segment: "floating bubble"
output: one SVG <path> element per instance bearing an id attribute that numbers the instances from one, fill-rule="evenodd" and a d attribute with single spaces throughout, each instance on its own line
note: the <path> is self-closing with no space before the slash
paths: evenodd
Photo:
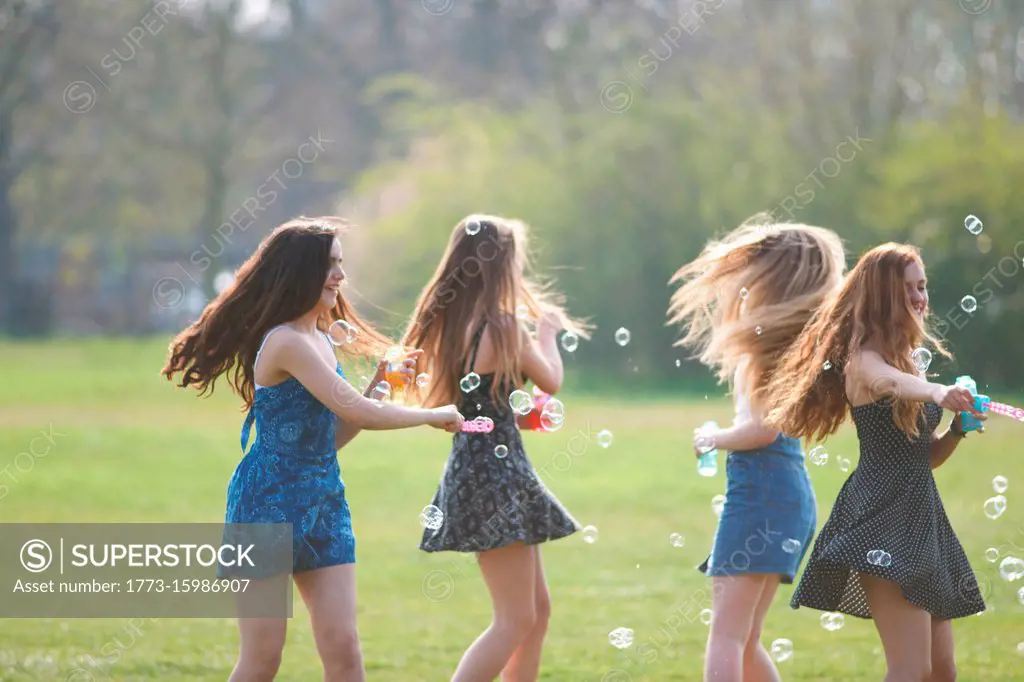
<path id="1" fill-rule="evenodd" d="M 793 554 L 799 551 L 801 547 L 801 543 L 795 539 L 790 538 L 783 541 L 782 546 L 783 551 L 790 554 Z"/>
<path id="2" fill-rule="evenodd" d="M 921 347 L 914 350 L 911 354 L 911 358 L 912 362 L 918 371 L 922 372 L 926 372 L 930 366 L 933 358 L 932 353 L 926 348 Z"/>
<path id="3" fill-rule="evenodd" d="M 1019 589 L 1017 594 L 1019 603 L 1024 606 L 1024 587 L 1023 587 Z"/>
<path id="4" fill-rule="evenodd" d="M 528 320 L 530 315 L 528 306 L 524 304 L 518 304 L 515 312 L 517 319 L 525 321 Z"/>
<path id="5" fill-rule="evenodd" d="M 615 647 L 619 649 L 625 649 L 630 647 L 633 643 L 634 631 L 628 628 L 619 627 L 609 633 L 609 642 Z"/>
<path id="6" fill-rule="evenodd" d="M 837 461 L 840 469 L 843 472 L 848 472 L 850 468 L 851 464 L 850 460 L 846 458 L 842 457 L 837 457 Z"/>
<path id="7" fill-rule="evenodd" d="M 565 414 L 564 404 L 559 400 L 555 398 L 550 398 L 544 405 L 540 418 L 542 427 L 547 431 L 556 431 L 561 428 L 564 422 Z"/>
<path id="8" fill-rule="evenodd" d="M 604 448 L 608 448 L 612 444 L 613 436 L 612 432 L 606 429 L 604 429 L 598 433 L 596 438 L 598 445 Z"/>
<path id="9" fill-rule="evenodd" d="M 710 625 L 713 615 L 711 609 L 704 608 L 700 613 L 700 618 L 702 623 L 706 625 Z"/>
<path id="10" fill-rule="evenodd" d="M 444 513 L 437 507 L 433 505 L 429 505 L 421 511 L 420 517 L 420 522 L 423 527 L 432 530 L 437 530 L 443 525 L 444 517 Z"/>
<path id="11" fill-rule="evenodd" d="M 960 303 L 961 307 L 965 312 L 972 313 L 977 309 L 977 301 L 973 296 L 967 295 L 962 298 Z"/>
<path id="12" fill-rule="evenodd" d="M 741 288 L 741 289 L 739 293 L 740 297 L 741 300 L 745 300 L 749 294 L 749 290 L 745 287 Z"/>
<path id="13" fill-rule="evenodd" d="M 520 416 L 524 416 L 530 413 L 533 408 L 533 397 L 526 391 L 519 389 L 512 392 L 509 397 L 509 403 L 514 413 Z"/>
<path id="14" fill-rule="evenodd" d="M 1004 580 L 1012 582 L 1024 577 L 1024 560 L 1013 556 L 1007 556 L 1000 562 L 999 567 L 1000 575 Z"/>
<path id="15" fill-rule="evenodd" d="M 1017 653 L 1021 655 L 1024 655 L 1024 642 L 1019 642 L 1016 648 Z"/>
<path id="16" fill-rule="evenodd" d="M 998 549 L 994 548 L 988 548 L 985 552 L 985 557 L 988 562 L 993 563 L 999 559 L 1000 554 Z"/>
<path id="17" fill-rule="evenodd" d="M 811 449 L 808 455 L 808 459 L 814 464 L 818 466 L 823 466 L 828 462 L 829 454 L 824 446 L 818 445 Z"/>
<path id="18" fill-rule="evenodd" d="M 1007 478 L 1001 475 L 997 475 L 992 481 L 993 488 L 995 492 L 1000 494 L 1005 493 L 1008 487 L 1008 482 Z"/>
<path id="19" fill-rule="evenodd" d="M 235 278 L 233 273 L 229 271 L 222 271 L 216 275 L 213 283 L 215 291 L 219 294 L 229 287 L 234 283 Z"/>
<path id="20" fill-rule="evenodd" d="M 355 327 L 345 320 L 336 320 L 328 326 L 327 333 L 332 344 L 338 347 L 354 342 L 358 334 L 358 332 Z"/>
<path id="21" fill-rule="evenodd" d="M 371 392 L 369 399 L 382 402 L 390 400 L 392 393 L 391 385 L 386 381 L 380 381 Z"/>
<path id="22" fill-rule="evenodd" d="M 429 382 L 430 378 L 427 373 L 421 373 L 417 375 L 415 381 L 417 386 L 422 388 L 426 386 Z"/>
<path id="23" fill-rule="evenodd" d="M 629 330 L 621 326 L 614 334 L 615 342 L 621 346 L 625 346 L 629 343 L 631 338 L 631 334 Z"/>
<path id="24" fill-rule="evenodd" d="M 675 365 L 677 368 L 682 366 L 680 365 L 682 364 L 680 359 L 676 359 L 675 361 Z"/>
<path id="25" fill-rule="evenodd" d="M 755 329 L 755 333 L 758 335 L 761 335 L 763 330 L 761 326 L 757 326 Z"/>
<path id="26" fill-rule="evenodd" d="M 720 494 L 713 497 L 711 503 L 712 510 L 716 517 L 720 517 L 723 511 L 726 500 L 726 496 Z"/>
<path id="27" fill-rule="evenodd" d="M 598 540 L 598 529 L 592 525 L 588 525 L 582 529 L 583 538 L 586 543 L 592 544 Z"/>
<path id="28" fill-rule="evenodd" d="M 387 350 L 384 356 L 384 360 L 390 363 L 396 363 L 400 361 L 404 358 L 405 353 L 403 348 L 399 346 L 390 346 Z"/>
<path id="29" fill-rule="evenodd" d="M 469 393 L 478 388 L 481 382 L 480 376 L 474 372 L 470 372 L 460 380 L 460 387 L 463 392 Z"/>
<path id="30" fill-rule="evenodd" d="M 984 511 L 987 517 L 994 520 L 1001 516 L 1006 509 L 1007 503 L 1005 496 L 1001 495 L 997 495 L 990 498 L 984 503 Z"/>
<path id="31" fill-rule="evenodd" d="M 830 361 L 826 360 L 823 364 L 823 370 L 827 371 L 831 369 L 832 368 L 832 364 Z"/>
<path id="32" fill-rule="evenodd" d="M 971 234 L 976 235 L 980 234 L 983 229 L 983 222 L 974 215 L 968 215 L 965 219 L 964 223 L 965 227 Z"/>
<path id="33" fill-rule="evenodd" d="M 562 336 L 561 343 L 562 347 L 568 352 L 572 353 L 578 348 L 579 342 L 578 334 L 568 331 Z"/>
<path id="34" fill-rule="evenodd" d="M 500 459 L 504 459 L 508 453 L 508 448 L 505 444 L 500 444 L 495 447 L 494 452 L 495 456 Z"/>
<path id="35" fill-rule="evenodd" d="M 481 223 L 477 220 L 473 219 L 465 222 L 465 230 L 468 235 L 473 236 L 479 233 L 481 229 Z"/>
<path id="36" fill-rule="evenodd" d="M 888 552 L 878 549 L 870 550 L 867 555 L 867 560 L 870 564 L 883 567 L 889 567 L 892 563 L 892 557 Z"/>
<path id="37" fill-rule="evenodd" d="M 681 533 L 673 532 L 669 537 L 670 544 L 674 547 L 683 547 L 685 543 L 684 537 Z"/>
<path id="38" fill-rule="evenodd" d="M 772 657 L 775 662 L 783 662 L 792 658 L 793 652 L 793 645 L 792 640 L 781 638 L 773 641 L 770 648 L 770 652 Z"/>
<path id="39" fill-rule="evenodd" d="M 836 612 L 823 613 L 820 618 L 820 622 L 823 628 L 829 631 L 835 631 L 842 628 L 845 623 L 845 617 L 843 614 Z"/>

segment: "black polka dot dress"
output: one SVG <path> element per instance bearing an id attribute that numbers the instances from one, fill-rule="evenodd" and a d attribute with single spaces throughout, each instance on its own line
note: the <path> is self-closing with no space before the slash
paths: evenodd
<path id="1" fill-rule="evenodd" d="M 940 619 L 962 618 L 985 611 L 985 605 L 973 571 L 946 515 L 930 466 L 930 441 L 944 411 L 938 404 L 925 403 L 920 436 L 912 440 L 894 422 L 891 404 L 880 401 L 851 409 L 860 445 L 860 462 L 841 489 L 828 520 L 821 531 L 791 602 L 793 609 L 802 606 L 864 618 L 872 617 L 858 573 L 875 575 L 899 584 L 905 599 Z"/>

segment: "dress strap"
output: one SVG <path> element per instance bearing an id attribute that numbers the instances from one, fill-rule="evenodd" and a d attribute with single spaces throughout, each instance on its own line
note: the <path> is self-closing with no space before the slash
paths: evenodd
<path id="1" fill-rule="evenodd" d="M 241 447 L 243 455 L 245 454 L 255 417 L 254 409 L 250 409 L 247 415 L 241 430 Z"/>
<path id="2" fill-rule="evenodd" d="M 474 335 L 471 350 L 471 354 L 468 368 L 463 367 L 463 374 L 473 371 L 473 369 L 486 324 L 486 319 L 480 326 Z"/>

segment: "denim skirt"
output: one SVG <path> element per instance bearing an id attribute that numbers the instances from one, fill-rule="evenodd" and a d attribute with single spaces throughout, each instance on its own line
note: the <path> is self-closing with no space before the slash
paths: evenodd
<path id="1" fill-rule="evenodd" d="M 729 453 L 726 462 L 726 498 L 709 558 L 697 568 L 711 577 L 750 574 L 779 574 L 783 584 L 792 584 L 802 561 L 812 542 L 817 522 L 816 500 L 798 440 L 779 435 L 776 441 L 762 450 Z"/>

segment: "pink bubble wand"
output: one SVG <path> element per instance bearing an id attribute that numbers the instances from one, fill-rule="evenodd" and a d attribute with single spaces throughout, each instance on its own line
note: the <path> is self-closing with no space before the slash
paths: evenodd
<path id="1" fill-rule="evenodd" d="M 1001 403 L 995 402 L 988 402 L 988 410 L 993 413 L 1009 417 L 1021 422 L 1024 422 L 1024 409 Z"/>
<path id="2" fill-rule="evenodd" d="M 491 433 L 494 428 L 494 421 L 488 417 L 477 417 L 476 419 L 465 421 L 462 427 L 461 431 L 465 433 Z"/>

